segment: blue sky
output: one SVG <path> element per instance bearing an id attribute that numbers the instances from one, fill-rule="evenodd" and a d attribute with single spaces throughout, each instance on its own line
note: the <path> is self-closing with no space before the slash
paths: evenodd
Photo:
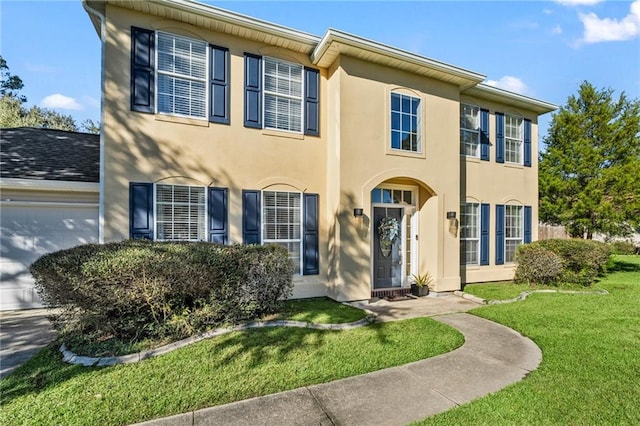
<path id="1" fill-rule="evenodd" d="M 330 1 L 318 2 L 210 1 L 206 3 L 320 36 L 330 27 L 485 74 L 490 84 L 560 105 L 586 80 L 599 88 L 610 87 L 618 93 L 624 90 L 630 98 L 640 99 L 640 1 L 558 0 L 554 1 L 424 1 L 402 2 L 366 1 L 352 2 Z M 100 120 L 100 41 L 80 1 L 2 1 L 0 5 L 0 52 L 7 61 L 12 73 L 21 77 L 25 85 L 23 93 L 28 99 L 27 105 L 41 105 L 74 116 L 79 123 L 86 118 Z M 540 137 L 545 136 L 550 114 L 540 119 Z"/>

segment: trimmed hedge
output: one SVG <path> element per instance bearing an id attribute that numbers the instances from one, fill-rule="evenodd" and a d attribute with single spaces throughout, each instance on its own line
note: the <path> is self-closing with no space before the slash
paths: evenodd
<path id="1" fill-rule="evenodd" d="M 609 245 L 598 241 L 577 239 L 551 239 L 537 241 L 527 245 L 530 247 L 539 247 L 551 252 L 558 256 L 562 262 L 562 271 L 555 281 L 586 286 L 591 285 L 597 277 L 604 274 L 611 261 L 611 249 Z M 518 277 L 518 269 L 522 269 L 520 276 L 526 275 L 525 270 L 529 270 L 534 267 L 526 262 L 538 262 L 538 260 L 530 258 L 523 263 L 519 263 L 515 273 Z M 521 246 L 518 251 L 518 255 L 523 251 L 532 250 Z"/>
<path id="2" fill-rule="evenodd" d="M 531 284 L 553 284 L 558 281 L 562 273 L 562 259 L 552 251 L 540 246 L 536 244 L 520 245 L 516 253 L 516 261 L 518 265 L 514 279 L 515 282 Z"/>
<path id="3" fill-rule="evenodd" d="M 47 306 L 62 308 L 62 312 L 55 322 L 56 328 L 63 332 L 76 331 L 136 341 L 148 338 L 180 338 L 200 332 L 219 324 L 254 319 L 277 310 L 292 291 L 292 268 L 287 250 L 278 245 L 256 246 L 233 245 L 225 246 L 204 242 L 175 243 L 130 240 L 115 243 L 83 245 L 45 255 L 32 264 L 31 272 L 35 279 L 36 289 Z"/>
<path id="4" fill-rule="evenodd" d="M 620 255 L 634 255 L 640 252 L 640 247 L 636 247 L 632 242 L 626 241 L 615 241 L 610 243 L 613 254 Z"/>

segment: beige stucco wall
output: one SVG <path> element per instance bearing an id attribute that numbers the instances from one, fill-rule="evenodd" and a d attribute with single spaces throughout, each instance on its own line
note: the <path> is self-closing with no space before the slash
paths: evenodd
<path id="1" fill-rule="evenodd" d="M 493 146 L 490 163 L 459 156 L 459 120 L 460 88 L 454 85 L 341 55 L 328 69 L 321 69 L 320 137 L 246 128 L 243 124 L 244 90 L 244 52 L 272 56 L 314 67 L 307 56 L 240 38 L 134 12 L 107 5 L 106 14 L 104 117 L 104 241 L 128 239 L 129 227 L 128 182 L 160 182 L 225 187 L 229 189 L 229 240 L 233 243 L 242 243 L 241 190 L 283 189 L 320 194 L 320 275 L 295 277 L 294 297 L 330 296 L 338 300 L 368 299 L 371 295 L 372 267 L 372 223 L 371 190 L 381 184 L 415 185 L 419 188 L 417 273 L 429 272 L 434 278 L 436 292 L 460 289 L 461 279 L 467 282 L 509 279 L 513 273 L 513 266 L 493 266 L 495 243 L 491 242 L 491 265 L 473 268 L 459 266 L 459 238 L 445 212 L 459 212 L 460 202 L 466 200 L 498 204 L 515 202 L 533 206 L 533 223 L 537 223 L 537 127 L 535 114 L 463 96 L 464 101 L 490 109 L 492 140 L 495 130 L 494 111 L 516 113 L 532 120 L 533 168 L 496 164 Z M 178 33 L 229 48 L 230 60 L 230 125 L 215 124 L 204 121 L 130 111 L 130 26 Z M 390 94 L 394 90 L 422 99 L 422 152 L 413 155 L 390 150 Z M 353 218 L 353 208 L 364 208 L 364 219 Z M 495 236 L 493 216 L 490 235 Z"/>
<path id="2" fill-rule="evenodd" d="M 339 100 L 329 99 L 332 106 L 339 104 L 339 112 L 329 118 L 339 121 L 339 128 L 334 130 L 338 140 L 330 140 L 328 180 L 328 190 L 332 197 L 332 206 L 337 222 L 330 239 L 335 241 L 331 263 L 337 263 L 334 286 L 330 294 L 334 297 L 345 300 L 368 298 L 371 290 L 370 283 L 372 279 L 371 250 L 373 225 L 370 192 L 377 186 L 385 182 L 417 185 L 422 188 L 419 209 L 419 273 L 428 272 L 434 277 L 437 291 L 446 291 L 460 288 L 457 236 L 449 234 L 444 211 L 458 211 L 459 200 L 458 119 L 458 87 L 348 57 L 341 57 L 337 69 L 330 74 L 329 92 L 339 96 Z M 402 91 L 422 100 L 422 152 L 417 155 L 390 150 L 390 95 L 391 91 Z M 355 207 L 364 209 L 365 217 L 361 221 L 353 217 L 352 212 Z"/>
<path id="3" fill-rule="evenodd" d="M 502 104 L 464 95 L 460 98 L 461 103 L 479 106 L 490 111 L 489 123 L 490 155 L 490 161 L 483 161 L 478 158 L 460 156 L 461 186 L 460 190 L 461 202 L 489 203 L 491 207 L 490 212 L 490 227 L 489 231 L 490 241 L 489 265 L 483 266 L 461 266 L 461 280 L 466 283 L 508 280 L 512 279 L 515 271 L 515 264 L 509 263 L 502 265 L 495 265 L 495 204 L 509 204 L 532 206 L 532 241 L 538 240 L 538 230 L 536 225 L 538 221 L 538 135 L 537 114 Z M 530 119 L 532 123 L 531 135 L 532 167 L 506 163 L 496 163 L 495 158 L 495 150 L 496 130 L 495 111 Z"/>
<path id="4" fill-rule="evenodd" d="M 243 124 L 244 52 L 274 56 L 311 66 L 305 56 L 175 22 L 158 19 L 107 5 L 106 75 L 104 127 L 105 131 L 104 228 L 105 242 L 129 238 L 128 188 L 129 182 L 159 182 L 225 187 L 229 189 L 229 238 L 231 243 L 240 243 L 242 238 L 241 193 L 243 189 L 282 189 L 321 194 L 319 210 L 325 212 L 326 176 L 326 143 L 324 137 L 312 137 L 288 133 L 245 128 Z M 215 124 L 204 121 L 150 114 L 135 113 L 129 110 L 130 64 L 130 26 L 152 29 L 161 29 L 202 39 L 210 43 L 230 48 L 230 125 Z M 325 295 L 326 276 L 324 272 L 318 276 L 296 277 L 295 297 Z M 320 223 L 320 235 L 326 235 L 329 221 L 321 212 Z M 321 259 L 326 259 L 326 243 L 319 246 Z M 326 100 L 325 84 L 321 84 L 321 98 Z M 326 134 L 325 119 L 321 128 L 321 135 Z M 320 79 L 325 80 L 325 70 Z"/>

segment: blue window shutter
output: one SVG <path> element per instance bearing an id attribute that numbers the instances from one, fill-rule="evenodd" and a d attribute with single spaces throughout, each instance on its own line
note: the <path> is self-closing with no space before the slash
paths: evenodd
<path id="1" fill-rule="evenodd" d="M 524 209 L 524 243 L 530 243 L 532 240 L 532 206 L 525 206 Z"/>
<path id="2" fill-rule="evenodd" d="M 145 183 L 129 182 L 129 213 L 130 235 L 130 239 L 147 239 L 152 240 L 154 236 L 153 196 L 153 183 Z"/>
<path id="3" fill-rule="evenodd" d="M 305 68 L 305 119 L 304 134 L 314 136 L 319 136 L 319 102 L 320 82 L 319 71 L 314 69 Z"/>
<path id="4" fill-rule="evenodd" d="M 227 48 L 210 45 L 210 77 L 209 81 L 210 87 L 210 104 L 209 121 L 215 123 L 230 124 L 229 111 L 230 106 L 229 85 L 229 56 Z"/>
<path id="5" fill-rule="evenodd" d="M 504 114 L 495 112 L 496 122 L 496 163 L 504 163 L 505 146 L 504 131 L 505 123 Z"/>
<path id="6" fill-rule="evenodd" d="M 480 265 L 489 265 L 489 239 L 490 217 L 490 205 L 482 203 L 480 210 Z"/>
<path id="7" fill-rule="evenodd" d="M 208 241 L 220 244 L 228 244 L 228 192 L 227 188 L 220 188 L 212 187 L 208 189 Z"/>
<path id="8" fill-rule="evenodd" d="M 500 265 L 504 264 L 505 238 L 505 209 L 504 205 L 496 205 L 496 243 L 495 264 Z"/>
<path id="9" fill-rule="evenodd" d="M 262 57 L 245 53 L 245 94 L 244 117 L 244 126 L 254 128 L 262 128 Z"/>
<path id="10" fill-rule="evenodd" d="M 485 109 L 481 109 L 480 112 L 480 140 L 480 158 L 485 161 L 489 161 L 490 150 L 489 131 L 489 111 Z"/>
<path id="11" fill-rule="evenodd" d="M 132 111 L 148 113 L 154 113 L 154 102 L 155 72 L 154 68 L 155 54 L 155 47 L 154 32 L 152 31 L 135 27 L 131 27 L 131 80 L 130 107 Z"/>
<path id="12" fill-rule="evenodd" d="M 318 194 L 304 194 L 304 205 L 303 238 L 303 275 L 315 275 L 319 274 L 319 242 L 318 219 Z"/>
<path id="13" fill-rule="evenodd" d="M 242 190 L 243 232 L 243 244 L 261 244 L 261 209 L 260 205 L 261 195 L 261 191 L 251 190 Z"/>
<path id="14" fill-rule="evenodd" d="M 524 122 L 524 144 L 523 148 L 524 154 L 523 153 L 524 159 L 524 166 L 531 167 L 532 154 L 531 135 L 531 120 L 525 119 Z"/>

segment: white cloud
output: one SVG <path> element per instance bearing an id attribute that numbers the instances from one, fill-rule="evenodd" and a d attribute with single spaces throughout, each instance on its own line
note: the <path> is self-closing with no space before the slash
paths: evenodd
<path id="1" fill-rule="evenodd" d="M 556 2 L 566 6 L 585 6 L 594 5 L 600 3 L 605 0 L 555 0 Z"/>
<path id="2" fill-rule="evenodd" d="M 511 76 L 504 76 L 498 80 L 490 80 L 486 81 L 487 85 L 499 88 L 513 92 L 523 94 L 528 94 L 529 90 L 528 86 L 521 80 L 519 78 Z"/>
<path id="3" fill-rule="evenodd" d="M 553 14 L 553 10 L 549 9 L 543 9 L 542 13 L 548 15 L 549 15 Z"/>
<path id="4" fill-rule="evenodd" d="M 610 41 L 622 41 L 632 39 L 640 35 L 640 0 L 636 0 L 631 4 L 629 13 L 621 20 L 609 18 L 599 18 L 595 13 L 579 14 L 580 19 L 584 26 L 584 33 L 581 41 L 585 43 L 594 43 Z"/>
<path id="5" fill-rule="evenodd" d="M 26 69 L 32 72 L 45 73 L 49 74 L 52 73 L 56 73 L 58 70 L 58 68 L 51 66 L 40 64 L 38 64 L 26 63 Z"/>
<path id="6" fill-rule="evenodd" d="M 85 109 L 82 105 L 73 98 L 65 96 L 61 94 L 53 94 L 45 97 L 40 103 L 41 107 L 56 109 L 79 110 Z"/>
<path id="7" fill-rule="evenodd" d="M 558 35 L 563 33 L 563 30 L 561 26 L 560 25 L 556 25 L 553 29 L 552 27 L 551 33 L 554 34 Z"/>

